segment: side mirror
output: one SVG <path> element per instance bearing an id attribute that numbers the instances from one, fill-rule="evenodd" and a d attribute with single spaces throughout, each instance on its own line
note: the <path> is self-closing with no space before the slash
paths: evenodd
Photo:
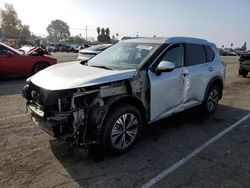
<path id="1" fill-rule="evenodd" d="M 170 72 L 175 68 L 175 64 L 171 62 L 167 61 L 161 61 L 158 65 L 156 69 L 156 73 L 159 74 L 162 72 Z"/>

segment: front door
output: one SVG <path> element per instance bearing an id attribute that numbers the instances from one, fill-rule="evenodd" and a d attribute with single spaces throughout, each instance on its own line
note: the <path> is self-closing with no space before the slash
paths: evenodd
<path id="1" fill-rule="evenodd" d="M 20 59 L 21 55 L 17 54 L 4 46 L 1 46 L 0 44 L 0 76 L 4 76 L 21 75 L 19 74 L 23 73 L 23 67 L 22 63 L 23 61 L 24 60 Z"/>
<path id="2" fill-rule="evenodd" d="M 148 74 L 149 76 L 151 88 L 151 105 L 150 103 L 151 111 L 151 119 L 150 117 L 151 122 L 158 120 L 172 114 L 172 113 L 176 112 L 181 105 L 183 100 L 183 93 L 185 81 L 185 74 L 183 65 L 184 57 L 184 48 L 182 44 L 176 44 L 168 47 L 168 48 L 155 63 L 158 64 L 162 61 L 167 61 L 171 62 L 175 64 L 174 70 L 167 72 L 162 72 L 159 76 L 153 71 L 149 70 Z"/>

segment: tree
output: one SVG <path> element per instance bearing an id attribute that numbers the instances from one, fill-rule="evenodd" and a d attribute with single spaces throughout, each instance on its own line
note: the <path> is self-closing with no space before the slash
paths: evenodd
<path id="1" fill-rule="evenodd" d="M 246 51 L 247 49 L 247 43 L 245 42 L 243 46 L 241 48 L 242 51 Z"/>
<path id="2" fill-rule="evenodd" d="M 101 30 L 101 35 L 105 35 L 105 29 L 103 27 Z"/>
<path id="3" fill-rule="evenodd" d="M 105 42 L 109 42 L 111 38 L 110 37 L 110 29 L 107 27 L 105 30 Z"/>
<path id="4" fill-rule="evenodd" d="M 59 40 L 63 39 L 65 40 L 69 37 L 70 37 L 69 25 L 68 27 L 67 23 L 66 23 L 61 20 L 57 19 L 52 21 L 50 21 L 52 22 L 48 25 L 47 30 L 49 34 L 48 39 L 53 40 Z"/>
<path id="5" fill-rule="evenodd" d="M 107 27 L 105 31 L 105 33 L 108 37 L 110 35 L 110 31 L 108 27 Z"/>
<path id="6" fill-rule="evenodd" d="M 100 34 L 100 29 L 101 31 L 100 27 L 97 27 L 97 29 L 98 37 Z"/>
<path id="7" fill-rule="evenodd" d="M 233 44 L 232 42 L 230 45 L 232 50 Z"/>
<path id="8" fill-rule="evenodd" d="M 106 42 L 110 42 L 110 32 L 109 28 L 103 29 L 105 28 L 101 28 L 100 33 L 101 31 L 101 34 L 99 33 L 97 38 L 99 42 L 103 43 Z"/>
<path id="9" fill-rule="evenodd" d="M 1 30 L 1 34 L 11 37 L 30 37 L 31 33 L 28 25 L 22 25 L 22 23 L 20 19 L 18 17 L 17 13 L 14 8 L 13 5 L 5 3 L 4 5 L 4 9 L 1 9 L 0 12 L 0 19 L 1 23 L 0 26 Z"/>
<path id="10" fill-rule="evenodd" d="M 20 34 L 21 36 L 30 37 L 31 35 L 31 31 L 30 33 L 29 26 L 27 25 L 22 25 L 22 27 L 20 29 Z"/>

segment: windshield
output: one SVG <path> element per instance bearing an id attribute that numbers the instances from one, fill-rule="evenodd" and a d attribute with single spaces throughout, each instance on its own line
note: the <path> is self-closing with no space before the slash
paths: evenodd
<path id="1" fill-rule="evenodd" d="M 136 68 L 139 64 L 143 62 L 150 57 L 153 53 L 160 45 L 161 44 L 152 43 L 154 44 L 148 43 L 144 43 L 124 42 L 120 42 L 111 47 L 94 57 L 90 60 L 88 62 L 88 66 L 94 66 L 105 67 L 111 69 L 132 69 Z"/>

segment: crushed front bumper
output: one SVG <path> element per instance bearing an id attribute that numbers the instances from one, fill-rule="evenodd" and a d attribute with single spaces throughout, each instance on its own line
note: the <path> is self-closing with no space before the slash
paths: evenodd
<path id="1" fill-rule="evenodd" d="M 51 116 L 45 117 L 44 111 L 40 109 L 40 108 L 33 104 L 27 104 L 28 109 L 31 111 L 32 116 L 32 120 L 43 130 L 49 134 L 55 137 L 59 138 L 63 138 L 67 137 L 67 139 L 73 138 L 73 130 L 70 125 L 70 120 L 71 114 L 58 114 Z"/>

